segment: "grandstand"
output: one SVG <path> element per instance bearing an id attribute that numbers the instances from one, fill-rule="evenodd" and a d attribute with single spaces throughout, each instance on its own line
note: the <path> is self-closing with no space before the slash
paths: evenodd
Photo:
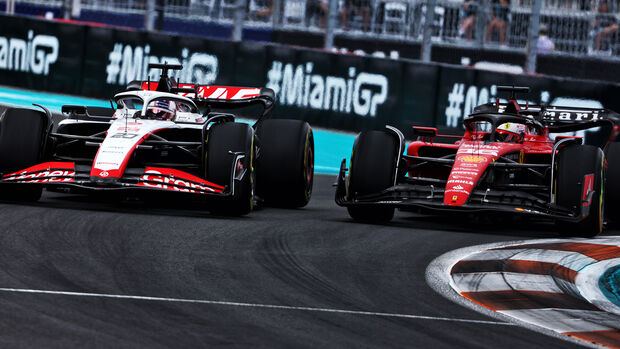
<path id="1" fill-rule="evenodd" d="M 298 33 L 303 32 L 321 35 L 328 31 L 341 37 L 371 39 L 431 46 L 435 45 L 502 50 L 508 52 L 525 52 L 531 39 L 528 35 L 541 35 L 536 39 L 538 54 L 582 56 L 605 60 L 620 60 L 620 0 L 391 0 L 339 0 L 332 4 L 327 0 L 82 0 L 7 0 L 0 3 L 10 13 L 58 18 L 140 29 L 152 29 L 211 37 L 228 38 L 231 34 L 231 27 L 240 26 L 252 32 L 246 39 L 269 41 L 269 35 L 260 35 L 261 31 L 277 30 Z M 541 28 L 538 33 L 529 33 L 532 27 Z M 431 14 L 426 13 L 428 6 L 435 6 Z M 536 10 L 535 1 L 541 2 L 540 11 Z M 424 32 L 428 27 L 430 35 L 425 36 Z"/>

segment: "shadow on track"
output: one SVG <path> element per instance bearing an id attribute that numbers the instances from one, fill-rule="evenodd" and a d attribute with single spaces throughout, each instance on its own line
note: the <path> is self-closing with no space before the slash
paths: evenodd
<path id="1" fill-rule="evenodd" d="M 445 215 L 415 213 L 411 212 L 398 212 L 392 222 L 381 224 L 359 223 L 348 217 L 334 220 L 338 222 L 347 222 L 357 224 L 384 226 L 442 232 L 448 231 L 453 233 L 466 234 L 479 234 L 501 236 L 513 236 L 523 238 L 558 238 L 563 237 L 559 232 L 553 221 L 511 214 L 473 214 L 469 213 Z M 619 226 L 615 224 L 607 224 L 607 229 L 598 236 L 609 235 L 616 235 Z"/>
<path id="2" fill-rule="evenodd" d="M 5 204 L 58 209 L 107 212 L 127 214 L 128 215 L 137 214 L 161 216 L 190 217 L 197 218 L 208 218 L 228 220 L 233 219 L 237 220 L 241 219 L 245 219 L 249 216 L 228 216 L 219 214 L 211 213 L 207 204 L 196 202 L 190 202 L 180 199 L 155 200 L 147 198 L 121 198 L 115 195 L 103 195 L 99 193 L 94 195 L 72 194 L 59 193 L 44 191 L 42 197 L 39 201 L 30 203 L 24 202 L 0 201 L 0 203 Z"/>

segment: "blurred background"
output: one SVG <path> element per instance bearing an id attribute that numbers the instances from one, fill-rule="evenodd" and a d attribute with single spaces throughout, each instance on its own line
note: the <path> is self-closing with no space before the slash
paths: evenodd
<path id="1" fill-rule="evenodd" d="M 375 0 L 127 0 L 5 0 L 8 14 L 42 16 L 83 21 L 148 30 L 156 30 L 213 37 L 224 37 L 232 29 L 231 39 L 242 40 L 242 29 L 280 31 L 275 40 L 302 46 L 323 47 L 327 49 L 351 49 L 335 45 L 334 37 L 373 41 L 398 42 L 412 46 L 404 51 L 418 50 L 418 57 L 410 52 L 404 54 L 409 58 L 432 59 L 430 52 L 433 46 L 499 49 L 509 52 L 527 53 L 530 41 L 536 43 L 538 50 L 533 54 L 554 54 L 595 57 L 599 59 L 618 59 L 620 55 L 620 32 L 617 27 L 620 22 L 620 0 L 403 0 L 397 1 Z M 275 38 L 254 33 L 247 38 L 258 40 Z M 523 66 L 526 70 L 535 71 L 535 62 Z M 387 51 L 386 55 L 399 56 L 398 50 Z"/>

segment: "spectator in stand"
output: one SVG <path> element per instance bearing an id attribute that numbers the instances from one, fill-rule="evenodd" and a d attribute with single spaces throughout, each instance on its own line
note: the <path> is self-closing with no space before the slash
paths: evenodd
<path id="1" fill-rule="evenodd" d="M 501 45 L 505 45 L 506 41 L 506 35 L 510 14 L 510 0 L 493 0 L 493 5 L 492 18 L 491 22 L 487 25 L 485 38 L 485 42 L 489 42 L 495 30 L 497 31 Z"/>
<path id="2" fill-rule="evenodd" d="M 326 22 L 328 11 L 329 11 L 328 6 L 328 0 L 307 0 L 307 9 L 308 17 L 311 21 L 314 18 L 318 17 L 319 21 L 319 25 L 322 29 L 326 27 Z"/>
<path id="3" fill-rule="evenodd" d="M 539 35 L 536 46 L 538 54 L 548 54 L 553 52 L 555 46 L 552 40 L 548 36 L 548 29 L 546 24 L 540 24 Z"/>
<path id="4" fill-rule="evenodd" d="M 357 17 L 361 17 L 363 21 L 363 25 L 362 29 L 365 31 L 369 31 L 370 17 L 371 11 L 370 4 L 370 0 L 346 0 L 343 8 L 340 12 L 341 22 L 345 30 L 349 28 L 349 21 L 353 18 Z"/>
<path id="5" fill-rule="evenodd" d="M 273 0 L 251 0 L 260 9 L 253 14 L 256 20 L 265 22 L 271 19 L 271 16 L 273 12 Z"/>
<path id="6" fill-rule="evenodd" d="M 462 6 L 461 15 L 461 19 L 459 31 L 459 37 L 466 37 L 467 40 L 472 40 L 473 33 L 473 29 L 475 24 L 478 7 L 476 0 L 465 0 Z"/>
<path id="7" fill-rule="evenodd" d="M 614 14 L 609 12 L 609 6 L 607 2 L 601 2 L 599 6 L 599 12 L 596 17 L 592 25 L 594 30 L 595 38 L 594 43 L 594 47 L 596 51 L 601 51 L 601 46 L 602 40 L 610 37 L 614 35 L 619 30 L 618 21 Z"/>

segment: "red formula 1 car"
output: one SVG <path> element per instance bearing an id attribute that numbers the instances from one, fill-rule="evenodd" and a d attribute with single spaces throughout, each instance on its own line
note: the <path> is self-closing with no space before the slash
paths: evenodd
<path id="1" fill-rule="evenodd" d="M 0 118 L 0 200 L 39 200 L 43 189 L 82 192 L 115 192 L 130 195 L 145 193 L 191 197 L 208 204 L 207 209 L 225 214 L 246 214 L 258 202 L 287 207 L 304 207 L 310 199 L 313 179 L 314 150 L 312 130 L 306 122 L 296 120 L 270 119 L 274 103 L 273 91 L 267 89 L 177 84 L 167 71 L 183 67 L 157 64 L 148 67 L 163 70 L 159 82 L 131 82 L 127 91 L 114 96 L 111 109 L 79 106 L 63 106 L 62 111 L 69 116 L 53 128 L 51 112 L 41 106 L 42 110 L 8 108 Z M 236 116 L 226 110 L 256 107 L 263 109 L 255 125 L 235 121 Z"/>
<path id="2" fill-rule="evenodd" d="M 479 106 L 464 120 L 465 132 L 456 142 L 440 143 L 434 140 L 439 137 L 435 128 L 413 127 L 418 140 L 409 144 L 405 152 L 405 141 L 401 131 L 388 126 L 385 131 L 370 131 L 361 133 L 356 139 L 353 149 L 348 177 L 345 159 L 341 166 L 336 195 L 336 204 L 347 207 L 352 218 L 361 221 L 387 221 L 391 219 L 395 208 L 408 209 L 417 208 L 451 212 L 497 211 L 551 218 L 559 222 L 564 234 L 594 237 L 603 230 L 604 209 L 618 207 L 620 202 L 620 188 L 614 181 L 620 178 L 620 143 L 615 142 L 620 130 L 618 123 L 620 116 L 612 111 L 523 105 L 518 104 L 514 94 L 529 92 L 528 88 L 502 86 L 497 90 L 513 94 L 507 103 L 491 103 Z M 559 135 L 552 139 L 549 134 L 577 131 L 605 125 L 611 126 L 611 133 L 604 149 L 590 145 L 582 145 L 582 138 Z"/>

